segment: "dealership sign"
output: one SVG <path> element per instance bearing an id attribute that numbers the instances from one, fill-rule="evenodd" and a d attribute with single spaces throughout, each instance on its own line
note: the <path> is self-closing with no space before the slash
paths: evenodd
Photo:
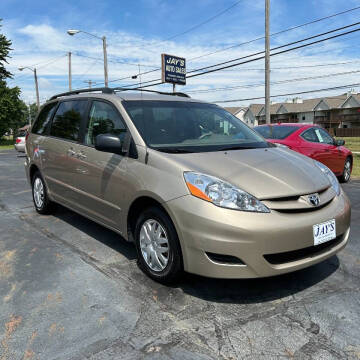
<path id="1" fill-rule="evenodd" d="M 177 84 L 186 85 L 186 63 L 185 58 L 183 58 L 166 54 L 161 54 L 162 62 L 162 82 Z"/>

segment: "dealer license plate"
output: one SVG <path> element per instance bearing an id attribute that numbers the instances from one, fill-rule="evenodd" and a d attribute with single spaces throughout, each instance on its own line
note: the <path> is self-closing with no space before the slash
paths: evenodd
<path id="1" fill-rule="evenodd" d="M 336 238 L 336 226 L 335 219 L 333 219 L 326 222 L 319 224 L 313 225 L 313 229 L 314 245 L 319 245 L 326 242 Z"/>

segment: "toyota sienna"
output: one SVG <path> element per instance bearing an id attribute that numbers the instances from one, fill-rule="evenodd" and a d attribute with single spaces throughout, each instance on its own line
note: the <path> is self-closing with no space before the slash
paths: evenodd
<path id="1" fill-rule="evenodd" d="M 54 203 L 58 203 L 118 233 L 125 239 L 135 243 L 140 268 L 150 277 L 161 282 L 173 282 L 183 271 L 216 278 L 249 278 L 273 276 L 304 268 L 322 261 L 334 255 L 347 244 L 350 228 L 350 203 L 333 172 L 321 163 L 285 148 L 270 143 L 220 106 L 192 99 L 180 93 L 170 94 L 104 88 L 69 92 L 54 96 L 42 108 L 29 133 L 26 144 L 26 173 L 31 186 L 36 211 L 41 214 L 51 213 Z"/>

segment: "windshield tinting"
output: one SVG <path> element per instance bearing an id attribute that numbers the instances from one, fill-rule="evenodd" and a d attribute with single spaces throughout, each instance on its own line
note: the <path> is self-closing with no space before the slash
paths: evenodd
<path id="1" fill-rule="evenodd" d="M 249 128 L 233 115 L 216 105 L 191 102 L 165 101 L 125 101 L 123 103 L 128 113 L 147 145 L 152 148 L 162 151 L 178 153 L 181 152 L 196 152 L 269 147 L 268 143 L 260 136 L 255 132 Z"/>
<path id="2" fill-rule="evenodd" d="M 286 125 L 273 125 L 271 126 L 262 126 L 254 127 L 254 129 L 266 139 L 285 139 L 298 129 L 300 128 L 296 126 Z"/>

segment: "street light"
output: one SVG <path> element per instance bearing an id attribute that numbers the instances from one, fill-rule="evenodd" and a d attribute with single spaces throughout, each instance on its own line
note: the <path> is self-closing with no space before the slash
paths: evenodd
<path id="1" fill-rule="evenodd" d="M 76 34 L 81 32 L 98 39 L 102 40 L 103 44 L 103 48 L 104 64 L 104 79 L 105 87 L 108 87 L 108 73 L 107 54 L 106 36 L 100 37 L 82 30 L 72 29 L 68 29 L 70 30 L 67 30 L 68 35 L 73 36 Z"/>
<path id="2" fill-rule="evenodd" d="M 25 67 L 19 67 L 18 69 L 19 71 L 23 71 L 24 69 L 28 69 L 32 71 L 33 71 L 34 75 L 35 85 L 36 94 L 36 98 L 38 110 L 40 109 L 39 91 L 38 84 L 36 68 L 34 66 L 34 68 L 27 66 L 23 66 Z"/>

